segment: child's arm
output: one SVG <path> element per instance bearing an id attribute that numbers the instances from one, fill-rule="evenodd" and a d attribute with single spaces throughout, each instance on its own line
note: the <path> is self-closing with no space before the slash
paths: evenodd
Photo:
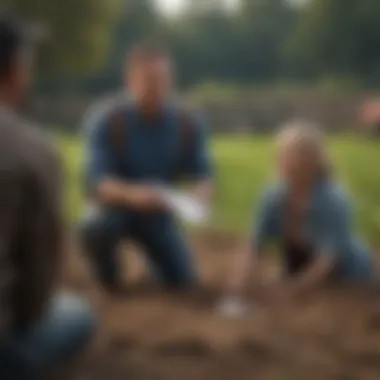
<path id="1" fill-rule="evenodd" d="M 264 248 L 266 242 L 272 233 L 272 224 L 273 216 L 278 212 L 272 191 L 266 191 L 261 199 L 259 203 L 258 212 L 254 212 L 256 221 L 251 238 L 246 241 L 239 247 L 233 268 L 232 273 L 227 285 L 227 295 L 239 296 L 246 292 L 247 288 L 253 285 L 257 285 L 259 276 L 261 272 L 260 267 L 261 258 Z"/>

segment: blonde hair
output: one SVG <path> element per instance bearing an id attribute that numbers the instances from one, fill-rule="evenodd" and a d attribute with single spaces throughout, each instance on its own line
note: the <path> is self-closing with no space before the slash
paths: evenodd
<path id="1" fill-rule="evenodd" d="M 326 178 L 330 176 L 331 172 L 331 165 L 326 146 L 325 135 L 320 127 L 311 122 L 303 120 L 295 120 L 281 127 L 277 135 L 277 143 L 279 148 L 282 149 L 285 147 L 288 149 L 301 149 L 308 154 L 312 154 L 316 161 L 319 168 L 318 178 Z"/>

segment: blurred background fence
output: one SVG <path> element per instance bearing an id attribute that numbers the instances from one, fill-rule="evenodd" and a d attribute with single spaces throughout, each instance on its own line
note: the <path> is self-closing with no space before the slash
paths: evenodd
<path id="1" fill-rule="evenodd" d="M 355 129 L 360 125 L 360 109 L 367 96 L 358 94 L 349 95 L 345 94 L 338 95 L 334 94 L 319 93 L 311 91 L 287 91 L 281 92 L 273 91 L 249 96 L 242 94 L 241 98 L 231 99 L 218 99 L 214 97 L 197 99 L 191 97 L 187 102 L 202 110 L 207 116 L 207 120 L 213 131 L 218 132 L 253 133 L 271 131 L 282 123 L 294 118 L 305 118 L 316 121 L 329 130 L 336 131 Z M 46 97 L 40 96 L 33 99 L 31 106 L 33 116 L 47 124 L 68 130 L 75 131 L 80 127 L 83 116 L 87 108 L 98 99 L 84 95 L 68 96 Z"/>

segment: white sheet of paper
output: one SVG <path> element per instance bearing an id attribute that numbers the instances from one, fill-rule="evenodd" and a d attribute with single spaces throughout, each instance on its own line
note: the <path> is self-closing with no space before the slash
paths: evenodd
<path id="1" fill-rule="evenodd" d="M 90 202 L 88 202 L 85 206 L 84 211 L 84 218 L 89 220 L 93 219 L 97 219 L 95 218 L 102 213 L 102 209 L 101 206 L 96 203 Z"/>
<path id="2" fill-rule="evenodd" d="M 163 193 L 165 200 L 168 204 L 179 217 L 187 222 L 192 223 L 202 223 L 206 222 L 209 216 L 209 211 L 200 201 L 195 198 L 184 193 L 166 189 Z"/>

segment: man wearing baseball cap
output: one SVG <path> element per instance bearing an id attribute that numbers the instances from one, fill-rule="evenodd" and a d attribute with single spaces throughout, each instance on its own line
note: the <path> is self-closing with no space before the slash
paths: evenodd
<path id="1" fill-rule="evenodd" d="M 20 116 L 16 112 L 27 92 L 31 76 L 30 64 L 31 38 L 36 37 L 9 14 L 0 12 L 0 280 L 0 376 L 1 380 L 38 378 L 55 366 L 79 352 L 89 341 L 94 328 L 94 318 L 87 305 L 75 296 L 56 294 L 63 246 L 63 227 L 61 223 L 60 207 L 62 183 L 60 177 L 60 161 L 55 151 L 43 134 Z"/>

